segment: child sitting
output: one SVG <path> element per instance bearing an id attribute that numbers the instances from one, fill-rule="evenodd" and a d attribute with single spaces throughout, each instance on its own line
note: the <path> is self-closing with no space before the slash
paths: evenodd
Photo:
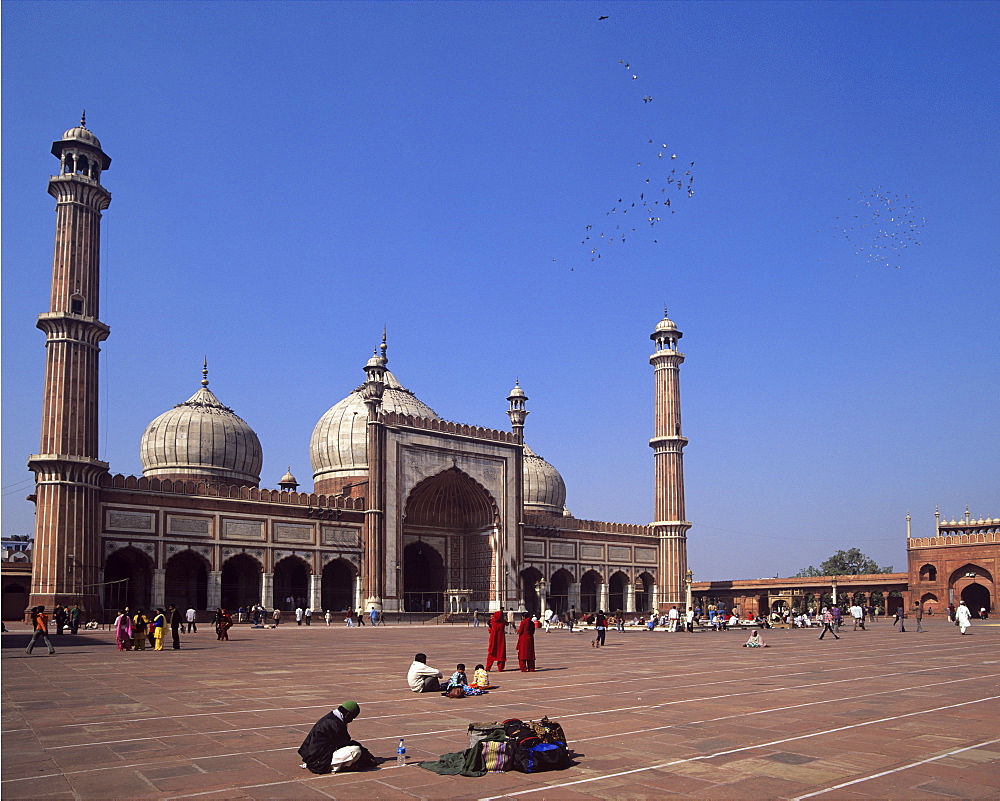
<path id="1" fill-rule="evenodd" d="M 474 673 L 472 682 L 470 686 L 479 689 L 492 689 L 492 686 L 489 681 L 489 675 L 483 664 L 477 664 Z"/>
<path id="2" fill-rule="evenodd" d="M 464 664 L 458 664 L 455 671 L 451 676 L 442 689 L 446 691 L 456 687 L 465 687 L 468 683 L 466 672 L 465 673 L 466 667 Z"/>

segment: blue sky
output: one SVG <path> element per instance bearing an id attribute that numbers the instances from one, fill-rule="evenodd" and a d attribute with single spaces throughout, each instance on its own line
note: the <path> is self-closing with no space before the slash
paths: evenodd
<path id="1" fill-rule="evenodd" d="M 915 535 L 933 532 L 933 514 L 998 516 L 998 171 L 1000 5 L 993 3 L 448 3 L 10 2 L 3 4 L 3 533 L 31 531 L 27 455 L 37 450 L 45 339 L 33 322 L 47 308 L 54 217 L 45 182 L 56 166 L 49 144 L 78 121 L 81 107 L 114 163 L 102 179 L 115 198 L 105 216 L 102 318 L 113 330 L 103 349 L 101 454 L 115 472 L 140 473 L 138 442 L 147 422 L 196 391 L 206 353 L 212 389 L 256 429 L 264 447 L 263 485 L 274 487 L 287 466 L 309 487 L 308 439 L 318 417 L 363 380 L 362 366 L 388 325 L 390 369 L 444 419 L 506 429 L 506 396 L 517 377 L 530 397 L 525 439 L 564 474 L 570 510 L 580 518 L 646 523 L 652 518 L 652 383 L 649 334 L 666 306 L 684 334 L 682 380 L 690 560 L 697 579 L 787 575 L 854 545 L 885 565 L 905 566 L 904 516 L 911 511 Z M 672 213 L 591 254 L 645 195 L 673 198 Z M 879 193 L 920 208 L 888 224 L 861 202 Z M 694 196 L 666 182 L 666 163 L 690 169 Z M 891 266 L 867 257 L 891 244 Z"/>

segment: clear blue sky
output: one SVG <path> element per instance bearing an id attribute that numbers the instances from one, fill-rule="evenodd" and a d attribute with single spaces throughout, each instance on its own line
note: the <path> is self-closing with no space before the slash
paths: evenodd
<path id="1" fill-rule="evenodd" d="M 309 487 L 308 437 L 321 414 L 363 381 L 362 367 L 388 324 L 390 369 L 445 419 L 506 429 L 505 399 L 517 376 L 529 396 L 526 440 L 566 478 L 569 509 L 580 518 L 646 523 L 652 518 L 652 383 L 649 334 L 666 304 L 684 335 L 682 381 L 690 557 L 697 579 L 787 575 L 854 545 L 885 565 L 905 566 L 904 515 L 910 510 L 916 535 L 933 531 L 933 513 L 1000 516 L 998 484 L 998 180 L 1000 4 L 945 3 L 446 3 L 10 2 L 3 4 L 3 531 L 27 534 L 33 525 L 25 458 L 37 450 L 44 346 L 34 318 L 47 309 L 54 217 L 45 182 L 56 166 L 49 144 L 78 121 L 81 107 L 114 163 L 102 180 L 115 198 L 105 217 L 102 318 L 113 330 L 103 349 L 101 454 L 116 472 L 139 473 L 138 441 L 147 422 L 197 390 L 203 354 L 209 355 L 211 388 L 257 430 L 264 448 L 263 485 L 274 487 L 287 466 Z M 604 213 L 660 187 L 674 192 L 673 214 L 592 256 L 584 238 L 625 219 Z M 882 241 L 859 199 L 879 189 L 920 206 L 914 217 L 889 223 Z M 695 196 L 664 184 L 667 161 L 693 171 Z M 900 245 L 889 268 L 854 252 L 860 246 Z M 854 241 L 837 229 L 861 210 Z M 677 160 L 654 158 L 663 143 Z"/>

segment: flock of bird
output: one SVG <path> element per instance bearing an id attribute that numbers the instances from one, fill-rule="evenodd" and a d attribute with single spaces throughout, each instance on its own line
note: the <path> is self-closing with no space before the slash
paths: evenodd
<path id="1" fill-rule="evenodd" d="M 692 198 L 695 194 L 693 169 L 696 164 L 692 161 L 684 165 L 678 162 L 678 156 L 665 144 L 648 137 L 636 167 L 640 170 L 637 188 L 633 194 L 618 197 L 604 213 L 608 219 L 601 223 L 585 225 L 581 242 L 589 251 L 590 261 L 602 258 L 602 248 L 616 244 L 624 244 L 634 236 L 648 236 L 668 215 L 676 213 L 675 204 L 679 198 Z M 635 82 L 639 75 L 632 71 L 632 63 L 620 58 L 617 62 Z M 642 94 L 643 105 L 654 101 L 650 94 Z M 653 238 L 652 243 L 658 243 L 658 238 Z"/>
<path id="2" fill-rule="evenodd" d="M 918 215 L 918 208 L 908 195 L 898 195 L 881 186 L 868 190 L 859 186 L 858 197 L 849 198 L 859 206 L 858 213 L 847 217 L 837 217 L 837 236 L 845 238 L 852 246 L 856 256 L 864 255 L 868 263 L 900 268 L 905 257 L 919 246 L 926 219 Z"/>

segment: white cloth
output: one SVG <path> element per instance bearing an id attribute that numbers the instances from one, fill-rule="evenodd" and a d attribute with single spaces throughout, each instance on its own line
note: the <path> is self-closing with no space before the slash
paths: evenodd
<path id="1" fill-rule="evenodd" d="M 421 662 L 414 661 L 408 670 L 407 681 L 412 691 L 418 693 L 423 690 L 423 681 L 425 677 L 434 676 L 432 677 L 443 678 L 443 674 L 440 671 Z"/>
<path id="2" fill-rule="evenodd" d="M 336 750 L 332 755 L 331 760 L 331 771 L 334 773 L 344 770 L 354 764 L 361 757 L 361 750 L 359 746 L 353 745 L 349 745 Z"/>
<path id="3" fill-rule="evenodd" d="M 955 616 L 961 632 L 964 634 L 965 630 L 971 626 L 971 613 L 967 606 L 963 603 L 956 609 Z"/>

